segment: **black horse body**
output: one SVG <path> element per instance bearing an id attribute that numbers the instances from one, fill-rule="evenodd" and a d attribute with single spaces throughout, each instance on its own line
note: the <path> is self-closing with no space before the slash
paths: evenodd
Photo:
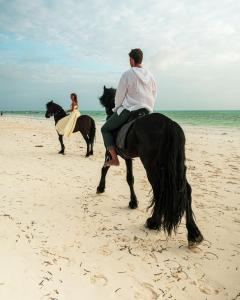
<path id="1" fill-rule="evenodd" d="M 181 221 L 183 215 L 186 214 L 186 225 L 188 233 L 188 243 L 190 247 L 199 243 L 204 239 L 195 222 L 191 204 L 192 200 L 191 195 L 191 187 L 186 178 L 185 153 L 185 136 L 181 127 L 175 122 L 163 114 L 157 113 L 152 113 L 137 119 L 131 128 L 126 139 L 126 148 L 124 152 L 129 159 L 125 159 L 127 170 L 127 181 L 129 185 L 131 194 L 131 199 L 129 203 L 129 208 L 135 208 L 139 205 L 134 190 L 134 179 L 132 171 L 132 162 L 131 158 L 140 157 L 142 163 L 146 171 L 148 179 L 152 187 L 153 194 L 151 206 L 152 208 L 152 216 L 147 219 L 146 226 L 150 229 L 162 229 L 170 235 L 172 231 L 176 232 L 176 230 Z M 112 114 L 112 109 L 114 106 L 115 89 L 108 89 L 104 86 L 104 92 L 100 99 L 101 104 L 104 106 L 108 117 Z M 104 192 L 105 188 L 105 178 L 109 167 L 103 165 L 100 183 L 97 189 L 98 194 Z M 106 153 L 105 161 L 108 158 L 108 153 Z"/>
<path id="2" fill-rule="evenodd" d="M 93 148 L 95 137 L 96 129 L 94 120 L 89 116 L 87 115 L 81 115 L 77 120 L 75 127 L 73 132 L 81 132 L 82 135 L 87 145 L 87 149 L 86 156 L 94 155 L 93 154 Z M 54 115 L 55 125 L 59 122 L 58 121 L 68 115 L 66 113 L 61 106 L 57 104 L 52 101 L 51 101 L 46 104 L 47 110 L 45 116 L 47 118 L 49 118 Z M 60 143 L 61 145 L 61 149 L 58 154 L 64 154 L 65 150 L 65 147 L 63 141 L 63 135 L 58 134 Z"/>

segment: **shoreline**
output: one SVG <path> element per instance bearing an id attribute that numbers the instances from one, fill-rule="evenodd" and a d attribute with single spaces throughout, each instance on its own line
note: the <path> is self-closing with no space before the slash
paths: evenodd
<path id="1" fill-rule="evenodd" d="M 216 125 L 210 124 L 193 124 L 181 122 L 178 120 L 171 118 L 174 121 L 178 123 L 179 123 L 180 126 L 184 128 L 201 128 L 220 129 L 218 130 L 230 129 L 240 130 L 240 121 L 238 125 L 230 125 L 214 124 Z M 0 119 L 5 117 L 14 118 L 38 120 L 49 120 L 44 117 L 46 116 L 31 116 L 27 115 L 11 114 L 4 114 Z M 96 124 L 100 125 L 104 124 L 105 120 L 96 120 L 98 119 L 94 116 L 89 115 L 95 120 Z M 54 118 L 52 117 L 48 119 L 50 120 Z M 84 116 L 84 111 L 83 114 Z"/>

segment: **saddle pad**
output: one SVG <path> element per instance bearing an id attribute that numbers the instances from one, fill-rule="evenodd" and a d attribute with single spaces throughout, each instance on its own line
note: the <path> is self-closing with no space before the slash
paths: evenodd
<path id="1" fill-rule="evenodd" d="M 125 143 L 127 135 L 134 122 L 137 120 L 135 119 L 131 121 L 122 126 L 119 131 L 117 135 L 116 142 L 116 146 L 120 149 L 125 149 Z"/>

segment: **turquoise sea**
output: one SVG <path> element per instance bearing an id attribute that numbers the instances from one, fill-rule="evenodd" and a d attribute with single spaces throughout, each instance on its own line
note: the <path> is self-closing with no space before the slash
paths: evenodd
<path id="1" fill-rule="evenodd" d="M 231 127 L 240 127 L 240 110 L 224 110 L 219 111 L 213 110 L 208 110 L 198 111 L 190 110 L 188 111 L 158 111 L 168 116 L 175 121 L 182 125 L 205 126 L 210 126 Z M 44 118 L 45 111 L 10 111 L 3 114 L 10 115 L 15 115 L 28 117 L 33 118 Z M 81 111 L 82 114 L 87 114 L 91 116 L 98 122 L 104 122 L 106 116 L 104 111 Z"/>

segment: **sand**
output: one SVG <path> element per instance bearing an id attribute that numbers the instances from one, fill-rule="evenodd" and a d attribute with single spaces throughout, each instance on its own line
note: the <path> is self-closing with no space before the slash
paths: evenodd
<path id="1" fill-rule="evenodd" d="M 85 144 L 80 134 L 74 134 L 71 139 L 65 139 L 66 156 L 56 154 L 60 148 L 52 120 L 42 120 L 5 116 L 0 119 L 0 300 L 57 299 L 75 300 L 82 299 L 201 299 L 240 299 L 240 192 L 239 188 L 240 130 L 228 128 L 184 127 L 187 140 L 186 148 L 188 171 L 188 177 L 193 189 L 193 206 L 198 225 L 206 239 L 202 244 L 191 250 L 187 248 L 185 221 L 184 218 L 176 235 L 168 239 L 163 232 L 149 231 L 143 226 L 151 211 L 146 211 L 151 197 L 149 184 L 139 159 L 134 160 L 135 187 L 139 202 L 139 208 L 135 210 L 128 209 L 129 191 L 125 178 L 125 165 L 122 159 L 120 168 L 112 168 L 108 174 L 106 192 L 100 195 L 96 194 L 104 154 L 104 150 L 98 124 L 94 157 L 85 158 Z"/>

